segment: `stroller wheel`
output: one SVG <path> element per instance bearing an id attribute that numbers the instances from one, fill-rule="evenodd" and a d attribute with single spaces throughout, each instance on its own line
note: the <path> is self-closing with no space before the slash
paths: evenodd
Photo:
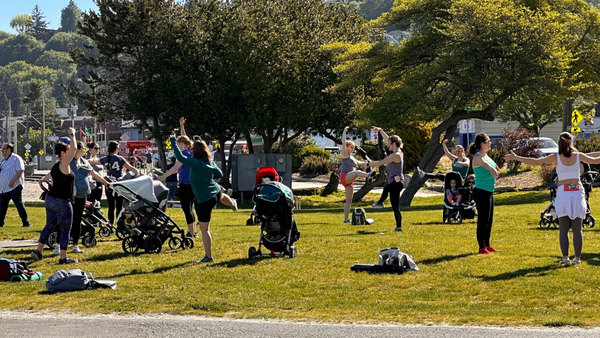
<path id="1" fill-rule="evenodd" d="M 58 236 L 57 232 L 55 231 L 49 235 L 49 236 L 46 243 L 50 249 L 54 249 L 57 244 Z"/>
<path id="2" fill-rule="evenodd" d="M 251 218 L 246 221 L 246 225 L 250 226 L 254 225 L 254 223 L 252 219 Z"/>
<path id="3" fill-rule="evenodd" d="M 255 256 L 257 256 L 256 249 L 255 247 L 250 247 L 248 251 L 248 258 L 250 259 L 254 259 Z"/>
<path id="4" fill-rule="evenodd" d="M 595 225 L 595 218 L 593 216 L 589 215 L 588 215 L 585 220 L 584 222 L 584 226 L 591 228 L 593 228 Z"/>
<path id="5" fill-rule="evenodd" d="M 117 228 L 116 233 L 116 237 L 119 239 L 125 239 L 126 235 L 125 229 L 118 227 Z"/>
<path id="6" fill-rule="evenodd" d="M 144 244 L 144 248 L 147 253 L 160 253 L 162 249 L 162 243 L 160 239 L 156 236 L 153 236 L 146 238 Z"/>
<path id="7" fill-rule="evenodd" d="M 124 252 L 128 253 L 132 253 L 137 252 L 139 248 L 138 247 L 136 242 L 137 242 L 135 238 L 131 236 L 128 236 L 123 239 L 122 246 Z"/>
<path id="8" fill-rule="evenodd" d="M 560 219 L 556 218 L 551 222 L 553 223 L 551 223 L 554 228 L 557 229 L 559 228 L 559 220 Z M 550 225 L 550 223 L 548 226 L 549 229 Z"/>
<path id="9" fill-rule="evenodd" d="M 290 246 L 289 253 L 289 257 L 292 258 L 296 258 L 297 256 L 297 248 L 294 246 Z"/>
<path id="10" fill-rule="evenodd" d="M 187 237 L 186 237 L 184 238 L 183 238 L 181 247 L 183 248 L 181 249 L 192 249 L 194 246 L 194 242 L 191 238 Z"/>
<path id="11" fill-rule="evenodd" d="M 100 228 L 98 232 L 98 235 L 101 237 L 109 237 L 111 234 L 111 229 L 105 226 L 100 226 Z"/>
<path id="12" fill-rule="evenodd" d="M 169 240 L 168 244 L 170 248 L 170 249 L 174 250 L 179 249 L 182 245 L 182 240 L 179 238 L 175 237 L 171 237 Z"/>
<path id="13" fill-rule="evenodd" d="M 95 237 L 89 236 L 84 236 L 82 239 L 82 241 L 83 245 L 87 248 L 94 247 L 97 243 L 97 241 Z"/>
<path id="14" fill-rule="evenodd" d="M 539 223 L 540 228 L 545 228 L 547 227 L 546 223 L 547 225 L 547 221 L 545 219 L 541 219 Z"/>

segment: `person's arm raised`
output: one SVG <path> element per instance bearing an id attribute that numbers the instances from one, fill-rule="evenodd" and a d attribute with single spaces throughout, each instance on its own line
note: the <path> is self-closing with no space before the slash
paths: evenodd
<path id="1" fill-rule="evenodd" d="M 70 163 L 72 160 L 76 151 L 77 147 L 75 135 L 75 129 L 71 127 L 69 130 L 70 145 L 69 150 L 63 159 L 62 157 L 59 166 L 59 168 L 63 174 L 68 174 L 70 171 L 69 167 Z"/>
<path id="2" fill-rule="evenodd" d="M 511 150 L 510 153 L 504 156 L 505 161 L 517 161 L 526 164 L 533 165 L 552 164 L 556 164 L 557 158 L 557 154 L 551 154 L 545 157 L 535 158 L 519 156 L 517 155 Z"/>

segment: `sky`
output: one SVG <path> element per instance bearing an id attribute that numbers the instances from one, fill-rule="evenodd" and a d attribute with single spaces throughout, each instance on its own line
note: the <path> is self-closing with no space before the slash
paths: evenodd
<path id="1" fill-rule="evenodd" d="M 10 20 L 17 14 L 31 14 L 31 13 L 36 4 L 45 17 L 45 21 L 48 23 L 48 28 L 53 29 L 58 29 L 60 25 L 60 18 L 62 9 L 68 5 L 69 0 L 0 0 L 0 30 L 13 34 L 18 33 L 10 27 Z M 74 0 L 75 3 L 82 11 L 97 10 L 97 7 L 92 0 Z"/>

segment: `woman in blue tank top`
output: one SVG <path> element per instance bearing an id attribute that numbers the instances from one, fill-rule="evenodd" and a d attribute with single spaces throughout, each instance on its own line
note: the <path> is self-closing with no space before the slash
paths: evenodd
<path id="1" fill-rule="evenodd" d="M 490 246 L 491 229 L 493 222 L 494 199 L 493 194 L 495 187 L 496 180 L 500 174 L 496 163 L 486 154 L 490 147 L 490 139 L 485 133 L 481 133 L 476 136 L 473 144 L 471 144 L 469 151 L 473 158 L 473 168 L 475 176 L 475 185 L 473 191 L 473 199 L 476 204 L 478 214 L 477 225 L 477 239 L 479 246 L 479 254 L 488 254 L 499 251 Z"/>

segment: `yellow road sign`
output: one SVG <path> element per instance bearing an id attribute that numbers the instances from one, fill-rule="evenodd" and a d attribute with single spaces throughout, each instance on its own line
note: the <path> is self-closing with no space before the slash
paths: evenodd
<path id="1" fill-rule="evenodd" d="M 41 149 L 39 152 L 39 155 L 43 155 L 44 153 L 43 149 L 42 151 Z"/>
<path id="2" fill-rule="evenodd" d="M 573 133 L 577 133 L 581 132 L 581 128 L 579 127 L 571 127 L 571 132 Z"/>
<path id="3" fill-rule="evenodd" d="M 572 121 L 572 126 L 576 126 L 582 121 L 583 117 L 577 110 L 573 110 L 572 113 L 572 118 L 571 123 Z"/>
<path id="4" fill-rule="evenodd" d="M 29 153 L 27 152 L 24 153 L 25 158 L 28 158 L 29 157 Z"/>

